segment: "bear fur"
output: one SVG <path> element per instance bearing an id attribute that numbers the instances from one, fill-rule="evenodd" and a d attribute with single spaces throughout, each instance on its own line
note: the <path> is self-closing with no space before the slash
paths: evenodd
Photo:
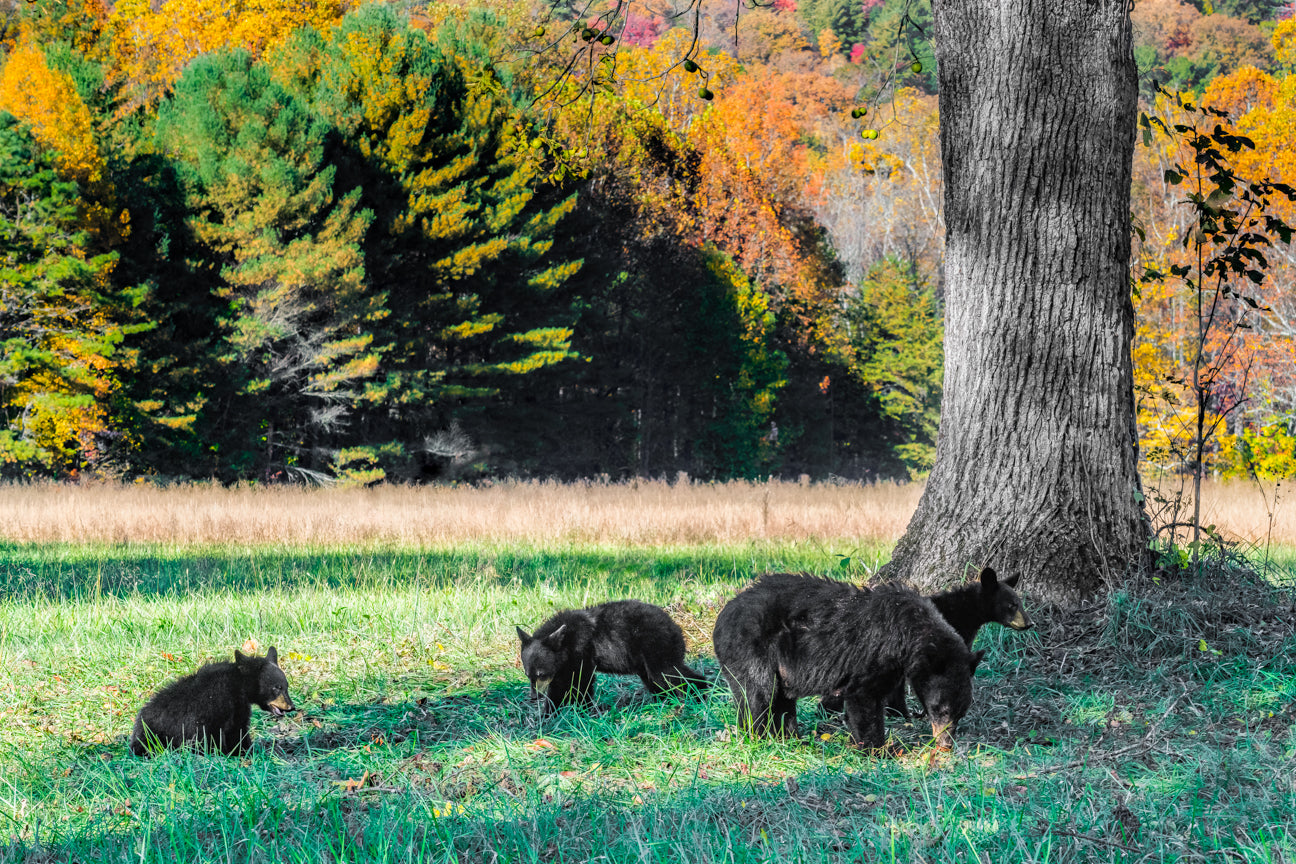
<path id="1" fill-rule="evenodd" d="M 896 686 L 908 679 L 927 708 L 938 746 L 950 747 L 956 726 L 971 705 L 973 672 L 982 655 L 973 653 L 927 598 L 910 589 L 892 584 L 869 589 L 807 574 L 765 574 L 726 604 L 717 618 L 713 639 L 716 656 L 733 692 L 741 725 L 760 735 L 796 735 L 796 699 L 813 695 L 842 697 L 851 738 L 861 745 L 874 748 L 884 746 L 883 703 Z"/>
<path id="2" fill-rule="evenodd" d="M 1019 580 L 1017 574 L 1000 581 L 992 568 L 984 566 L 975 582 L 931 596 L 932 603 L 970 648 L 981 627 L 989 623 L 996 623 L 1017 630 L 1028 630 L 1034 625 L 1025 611 L 1015 588 Z"/>
<path id="3" fill-rule="evenodd" d="M 596 672 L 638 675 L 652 695 L 685 687 L 705 688 L 709 681 L 684 663 L 685 642 L 682 630 L 661 607 L 635 600 L 619 600 L 582 609 L 561 611 L 539 626 L 532 635 L 517 626 L 517 634 L 521 643 L 521 660 L 531 685 L 531 698 L 542 701 L 545 715 L 566 703 L 591 704 Z"/>
<path id="4" fill-rule="evenodd" d="M 1033 627 L 1033 623 L 1025 611 L 1019 596 L 1014 589 L 1020 580 L 1016 574 L 999 582 L 996 572 L 991 567 L 983 567 L 977 581 L 929 597 L 936 609 L 955 630 L 970 649 L 980 628 L 989 623 L 995 623 L 1017 630 L 1026 630 Z M 902 684 L 888 697 L 887 708 L 906 717 L 910 717 Z M 823 699 L 822 706 L 829 711 L 840 712 L 843 708 L 841 698 L 830 697 Z"/>
<path id="5" fill-rule="evenodd" d="M 277 663 L 277 649 L 271 645 L 265 657 L 247 656 L 236 650 L 233 662 L 220 662 L 204 665 L 195 673 L 178 679 L 157 692 L 139 711 L 130 740 L 130 750 L 141 757 L 156 748 L 176 748 L 192 741 L 205 749 L 217 749 L 226 754 L 243 753 L 251 744 L 249 727 L 252 703 L 276 716 L 295 709 L 288 692 L 288 681 Z"/>

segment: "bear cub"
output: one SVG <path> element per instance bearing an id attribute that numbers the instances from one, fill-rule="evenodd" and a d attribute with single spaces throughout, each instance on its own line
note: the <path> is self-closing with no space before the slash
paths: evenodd
<path id="1" fill-rule="evenodd" d="M 540 625 L 532 635 L 517 626 L 523 666 L 530 682 L 532 699 L 542 700 L 544 714 L 552 713 L 560 704 L 591 704 L 596 672 L 638 675 L 652 695 L 684 687 L 705 688 L 709 681 L 684 663 L 685 642 L 682 630 L 661 607 L 635 600 L 620 600 L 577 610 L 563 610 Z"/>
<path id="2" fill-rule="evenodd" d="M 713 635 L 715 654 L 732 689 L 741 724 L 757 734 L 796 734 L 796 699 L 813 695 L 842 697 L 851 738 L 865 747 L 880 748 L 884 743 L 883 704 L 895 687 L 909 679 L 928 712 L 937 746 L 949 748 L 957 725 L 971 705 L 973 673 L 983 653 L 974 654 L 928 599 L 903 586 L 885 585 L 870 589 L 807 574 L 766 574 L 727 603 L 718 616 Z"/>
<path id="3" fill-rule="evenodd" d="M 1016 574 L 1001 581 L 994 570 L 987 566 L 982 569 L 976 581 L 929 597 L 936 609 L 953 628 L 970 649 L 982 625 L 995 623 L 1020 631 L 1032 628 L 1034 624 L 1027 614 L 1015 589 L 1020 578 Z M 909 716 L 903 682 L 888 698 L 886 708 L 905 717 Z M 841 698 L 829 697 L 823 700 L 822 705 L 827 711 L 840 712 L 843 708 Z"/>
<path id="4" fill-rule="evenodd" d="M 156 748 L 175 748 L 192 741 L 205 749 L 215 748 L 226 754 L 243 753 L 251 744 L 249 727 L 252 703 L 278 717 L 295 709 L 288 692 L 288 681 L 277 663 L 277 649 L 271 645 L 265 657 L 247 656 L 236 650 L 233 661 L 206 664 L 193 674 L 178 679 L 157 692 L 138 713 L 130 740 L 130 750 L 141 757 Z"/>
<path id="5" fill-rule="evenodd" d="M 1032 628 L 1034 624 L 1027 614 L 1015 589 L 1020 579 L 1017 574 L 1000 581 L 992 567 L 983 567 L 976 582 L 934 595 L 930 598 L 938 610 L 970 647 L 981 627 L 989 623 L 996 623 L 1020 631 Z"/>

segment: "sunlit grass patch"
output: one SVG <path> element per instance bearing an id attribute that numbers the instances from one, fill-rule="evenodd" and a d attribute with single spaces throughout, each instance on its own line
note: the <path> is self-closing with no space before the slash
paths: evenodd
<path id="1" fill-rule="evenodd" d="M 1239 584 L 1226 594 L 1192 587 L 1132 585 L 1090 609 L 1067 614 L 1031 607 L 1039 629 L 1022 633 L 991 627 L 977 638 L 988 653 L 976 675 L 974 707 L 959 727 L 955 753 L 934 753 L 924 721 L 887 720 L 899 757 L 880 759 L 850 746 L 843 720 L 801 700 L 797 740 L 754 740 L 736 731 L 734 706 L 721 679 L 708 698 L 646 700 L 634 677 L 600 676 L 594 711 L 566 709 L 543 722 L 528 699 L 513 626 L 532 627 L 557 609 L 630 596 L 664 605 L 687 630 L 690 663 L 714 677 L 709 631 L 722 604 L 759 569 L 841 572 L 834 549 L 790 544 L 644 550 L 473 546 L 439 553 L 424 550 L 105 547 L 9 548 L 0 561 L 23 575 L 0 609 L 0 861 L 576 861 L 917 861 L 1180 859 L 1293 860 L 1296 846 L 1290 814 L 1296 807 L 1296 644 L 1289 596 Z M 175 751 L 147 760 L 128 755 L 124 743 L 135 711 L 158 686 L 248 642 L 277 647 L 300 711 L 285 718 L 253 715 L 254 750 L 244 759 Z"/>

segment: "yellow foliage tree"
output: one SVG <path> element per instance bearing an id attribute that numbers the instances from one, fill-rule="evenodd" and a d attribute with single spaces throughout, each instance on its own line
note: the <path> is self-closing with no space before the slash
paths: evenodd
<path id="1" fill-rule="evenodd" d="M 736 59 L 720 50 L 696 57 L 697 71 L 691 73 L 679 61 L 689 53 L 694 38 L 688 30 L 677 28 L 665 34 L 651 47 L 622 46 L 617 53 L 615 86 L 628 104 L 639 108 L 655 106 L 671 128 L 681 130 L 711 104 L 698 96 L 703 87 L 720 94 L 734 82 L 740 71 L 740 65 Z"/>
<path id="2" fill-rule="evenodd" d="M 12 53 L 0 73 L 0 109 L 31 125 L 33 137 L 42 145 L 57 153 L 56 166 L 64 177 L 90 183 L 100 181 L 105 165 L 99 152 L 90 111 L 80 97 L 72 80 L 67 74 L 50 69 L 41 50 L 32 44 L 23 44 Z"/>
<path id="3" fill-rule="evenodd" d="M 1277 24 L 1271 37 L 1275 60 L 1278 65 L 1291 69 L 1296 67 L 1296 18 L 1289 18 Z"/>
<path id="4" fill-rule="evenodd" d="M 842 51 L 842 43 L 839 37 L 829 28 L 822 29 L 818 36 L 818 47 L 821 56 L 826 59 L 836 57 Z"/>
<path id="5" fill-rule="evenodd" d="M 243 47 L 256 57 L 281 45 L 294 30 L 308 26 L 325 31 L 341 17 L 348 5 L 340 0 L 167 0 L 156 6 L 149 0 L 118 0 L 109 23 L 112 61 L 117 75 L 125 83 L 136 104 L 150 104 L 159 100 L 179 77 L 184 68 L 198 56 L 227 48 Z"/>

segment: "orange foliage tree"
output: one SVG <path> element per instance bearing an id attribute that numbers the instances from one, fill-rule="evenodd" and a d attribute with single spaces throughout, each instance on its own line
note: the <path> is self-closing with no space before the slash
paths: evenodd
<path id="1" fill-rule="evenodd" d="M 835 343 L 832 308 L 840 282 L 824 271 L 810 213 L 801 203 L 814 173 L 815 155 L 800 141 L 809 111 L 798 103 L 795 80 L 775 74 L 760 77 L 740 74 L 734 59 L 719 51 L 699 58 L 696 72 L 675 64 L 691 36 L 676 29 L 648 48 L 625 46 L 618 51 L 615 92 L 595 91 L 591 103 L 580 103 L 559 115 L 559 131 L 573 149 L 609 154 L 612 174 L 603 182 L 625 184 L 628 193 L 686 243 L 711 244 L 729 256 L 785 309 L 793 309 L 805 325 L 806 337 L 827 346 Z M 839 88 L 825 87 L 822 98 L 846 101 Z M 700 84 L 713 94 L 713 100 L 697 98 Z M 577 91 L 581 81 L 568 86 Z"/>
<path id="2" fill-rule="evenodd" d="M 1222 107 L 1197 105 L 1180 95 L 1160 90 L 1158 105 L 1171 119 L 1143 118 L 1144 139 L 1160 168 L 1160 178 L 1143 175 L 1137 187 L 1146 195 L 1151 185 L 1162 184 L 1160 198 L 1174 206 L 1147 209 L 1150 218 L 1141 232 L 1144 276 L 1134 290 L 1138 313 L 1134 347 L 1138 417 L 1145 459 L 1194 480 L 1194 508 L 1200 507 L 1200 481 L 1209 460 L 1221 467 L 1239 463 L 1228 454 L 1247 442 L 1246 417 L 1269 413 L 1259 398 L 1273 367 L 1266 368 L 1265 355 L 1290 356 L 1290 342 L 1274 354 L 1281 337 L 1265 328 L 1268 299 L 1283 294 L 1283 286 L 1270 278 L 1293 233 L 1287 224 L 1296 193 L 1255 157 L 1265 144 L 1237 131 Z M 1273 88 L 1262 73 L 1242 71 L 1221 84 L 1214 95 L 1221 105 L 1249 107 L 1248 117 L 1272 102 Z M 1199 512 L 1192 515 L 1194 561 L 1198 552 Z"/>

